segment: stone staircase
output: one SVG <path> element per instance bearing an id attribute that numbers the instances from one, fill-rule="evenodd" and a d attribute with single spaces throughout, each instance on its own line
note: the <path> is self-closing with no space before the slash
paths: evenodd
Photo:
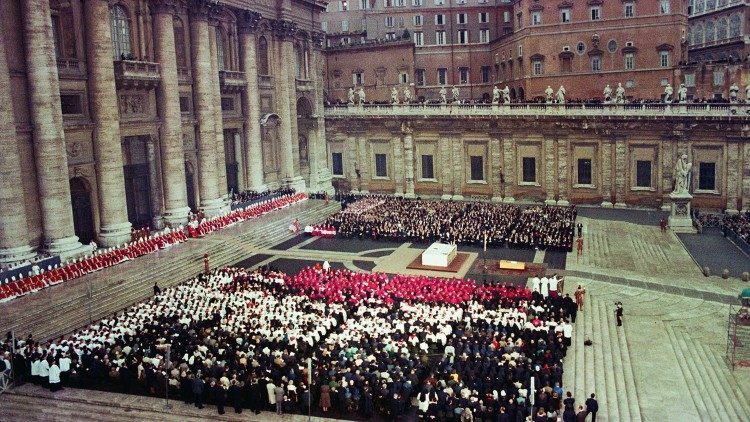
<path id="1" fill-rule="evenodd" d="M 293 218 L 298 218 L 303 225 L 318 222 L 338 209 L 338 203 L 331 203 L 327 206 L 321 201 L 309 200 L 249 221 L 243 222 L 198 239 L 191 239 L 187 242 L 159 252 L 128 262 L 19 298 L 0 307 L 0 331 L 15 330 L 17 336 L 24 337 L 31 332 L 36 339 L 47 339 L 63 335 L 147 298 L 152 295 L 152 286 L 156 280 L 161 288 L 177 284 L 203 271 L 203 254 L 208 252 L 211 266 L 216 267 L 231 265 L 253 254 L 255 250 L 267 248 L 292 237 L 286 227 Z"/>
<path id="2" fill-rule="evenodd" d="M 704 342 L 693 339 L 686 327 L 665 324 L 669 339 L 675 352 L 679 366 L 692 400 L 702 420 L 733 420 L 740 421 L 750 419 L 750 400 L 742 387 L 733 376 L 726 363 L 722 359 L 722 354 L 719 350 Z"/>
<path id="3" fill-rule="evenodd" d="M 583 311 L 579 311 L 574 329 L 572 343 L 564 362 L 563 390 L 572 392 L 576 400 L 576 405 L 584 403 L 591 393 L 595 393 L 600 409 L 596 420 L 638 422 L 642 419 L 625 331 L 617 327 L 614 315 L 614 307 L 610 308 L 606 301 L 592 297 L 588 297 Z M 593 346 L 583 346 L 586 339 L 593 340 Z"/>

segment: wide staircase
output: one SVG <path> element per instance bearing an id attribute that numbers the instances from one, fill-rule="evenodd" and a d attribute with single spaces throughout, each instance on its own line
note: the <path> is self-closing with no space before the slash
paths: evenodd
<path id="1" fill-rule="evenodd" d="M 308 200 L 254 219 L 237 224 L 199 239 L 190 239 L 185 243 L 55 286 L 31 294 L 0 306 L 0 329 L 3 333 L 14 329 L 18 337 L 24 337 L 30 333 L 37 339 L 47 339 L 61 336 L 149 297 L 154 293 L 152 287 L 155 281 L 162 288 L 180 283 L 203 271 L 203 256 L 208 253 L 211 268 L 232 265 L 250 256 L 259 249 L 267 249 L 292 237 L 288 230 L 288 224 L 297 217 L 302 225 L 317 223 L 340 208 L 336 201 L 326 205 L 320 200 Z"/>
<path id="2" fill-rule="evenodd" d="M 601 411 L 597 414 L 597 420 L 609 421 L 636 422 L 642 420 L 627 340 L 624 330 L 617 327 L 614 312 L 614 306 L 593 296 L 586 298 L 584 310 L 578 312 L 574 326 L 572 344 L 564 361 L 563 390 L 572 392 L 577 405 L 583 405 L 591 393 L 595 393 Z M 594 343 L 590 347 L 583 344 L 588 338 Z"/>

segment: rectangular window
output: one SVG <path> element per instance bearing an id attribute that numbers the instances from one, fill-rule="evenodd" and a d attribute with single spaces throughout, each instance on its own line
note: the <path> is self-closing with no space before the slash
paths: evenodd
<path id="1" fill-rule="evenodd" d="M 482 43 L 488 43 L 489 41 L 489 29 L 481 29 L 479 33 L 479 42 Z"/>
<path id="2" fill-rule="evenodd" d="M 181 113 L 189 113 L 191 112 L 190 101 L 189 97 L 187 96 L 180 96 L 179 98 L 180 110 Z"/>
<path id="3" fill-rule="evenodd" d="M 433 155 L 421 155 L 421 163 L 422 165 L 421 169 L 422 175 L 422 179 L 434 179 Z"/>
<path id="4" fill-rule="evenodd" d="M 384 0 L 384 7 L 393 7 L 393 0 Z"/>
<path id="5" fill-rule="evenodd" d="M 479 12 L 478 15 L 478 19 L 479 23 L 488 23 L 489 21 L 489 14 L 486 12 Z"/>
<path id="6" fill-rule="evenodd" d="M 398 22 L 398 24 L 399 28 L 403 28 L 405 25 L 405 20 L 403 16 L 400 16 Z"/>
<path id="7" fill-rule="evenodd" d="M 375 154 L 375 172 L 377 177 L 388 177 L 387 166 L 387 159 L 386 154 Z"/>
<path id="8" fill-rule="evenodd" d="M 81 95 L 79 94 L 61 94 L 60 97 L 61 106 L 63 115 L 82 115 L 83 111 Z"/>
<path id="9" fill-rule="evenodd" d="M 601 19 L 601 7 L 599 6 L 592 6 L 590 10 L 590 16 L 592 21 L 599 20 Z"/>
<path id="10" fill-rule="evenodd" d="M 425 77 L 425 69 L 416 69 L 415 72 L 415 82 L 417 86 L 423 86 L 426 84 Z"/>
<path id="11" fill-rule="evenodd" d="M 571 20 L 571 9 L 569 8 L 565 8 L 560 10 L 560 18 L 562 23 L 569 23 Z"/>
<path id="12" fill-rule="evenodd" d="M 626 53 L 624 57 L 624 66 L 626 70 L 634 70 L 635 68 L 634 54 L 632 53 Z"/>
<path id="13" fill-rule="evenodd" d="M 526 183 L 536 183 L 536 159 L 533 157 L 522 157 L 522 181 Z"/>
<path id="14" fill-rule="evenodd" d="M 386 33 L 386 39 L 389 40 L 395 40 L 396 38 L 396 33 L 394 32 L 390 32 Z"/>
<path id="15" fill-rule="evenodd" d="M 389 16 L 385 17 L 385 27 L 389 27 L 389 28 L 394 26 L 394 19 L 392 16 Z"/>
<path id="16" fill-rule="evenodd" d="M 542 21 L 542 15 L 540 11 L 533 11 L 535 12 L 531 12 L 531 24 L 532 26 L 541 25 Z"/>
<path id="17" fill-rule="evenodd" d="M 370 0 L 360 0 L 360 9 L 362 10 L 366 10 L 370 9 Z"/>
<path id="18" fill-rule="evenodd" d="M 711 191 L 716 190 L 715 175 L 716 167 L 716 163 L 701 162 L 699 165 L 699 189 L 703 190 L 707 190 Z"/>
<path id="19" fill-rule="evenodd" d="M 363 85 L 364 83 L 364 81 L 363 72 L 357 72 L 353 73 L 353 84 L 356 86 Z"/>
<path id="20" fill-rule="evenodd" d="M 437 6 L 441 6 L 444 5 L 445 0 L 434 0 L 434 4 Z"/>
<path id="21" fill-rule="evenodd" d="M 651 161 L 645 160 L 636 160 L 636 187 L 652 187 L 652 166 Z"/>
<path id="22" fill-rule="evenodd" d="M 444 25 L 445 23 L 445 15 L 441 14 L 437 14 L 436 16 L 435 14 L 435 24 L 438 25 Z"/>
<path id="23" fill-rule="evenodd" d="M 408 82 L 408 75 L 406 72 L 403 72 L 399 73 L 399 83 L 402 84 L 407 84 Z"/>
<path id="24" fill-rule="evenodd" d="M 332 152 L 332 171 L 333 175 L 338 176 L 344 176 L 343 165 L 343 154 L 339 152 Z"/>
<path id="25" fill-rule="evenodd" d="M 422 26 L 423 24 L 423 16 L 421 15 L 415 15 L 413 18 L 413 22 L 415 26 Z"/>
<path id="26" fill-rule="evenodd" d="M 660 0 L 660 14 L 669 14 L 670 12 L 670 0 Z"/>
<path id="27" fill-rule="evenodd" d="M 438 85 L 446 85 L 447 83 L 447 69 L 445 68 L 439 68 L 437 69 L 438 75 Z"/>
<path id="28" fill-rule="evenodd" d="M 624 4 L 624 15 L 626 18 L 630 18 L 635 17 L 635 7 L 634 3 L 630 2 Z"/>
<path id="29" fill-rule="evenodd" d="M 436 31 L 435 36 L 435 44 L 438 45 L 444 45 L 446 44 L 445 31 Z"/>
<path id="30" fill-rule="evenodd" d="M 460 67 L 459 70 L 459 78 L 460 84 L 468 84 L 469 82 L 469 68 L 465 67 Z"/>
<path id="31" fill-rule="evenodd" d="M 405 5 L 405 0 L 396 0 L 396 2 L 395 2 L 397 7 L 404 7 Z"/>
<path id="32" fill-rule="evenodd" d="M 348 1 L 346 0 L 341 0 L 339 4 L 339 11 L 348 11 Z"/>
<path id="33" fill-rule="evenodd" d="M 539 76 L 543 74 L 543 65 L 542 61 L 532 61 L 532 75 L 535 76 Z"/>
<path id="34" fill-rule="evenodd" d="M 714 71 L 713 74 L 713 85 L 716 86 L 720 86 L 724 85 L 724 71 Z M 694 81 L 694 74 L 693 76 L 693 83 Z"/>
<path id="35" fill-rule="evenodd" d="M 505 23 L 509 23 L 510 21 L 510 12 L 508 11 L 504 11 L 503 14 L 503 22 Z"/>
<path id="36" fill-rule="evenodd" d="M 592 160 L 587 158 L 577 159 L 577 165 L 578 185 L 592 185 Z"/>
<path id="37" fill-rule="evenodd" d="M 460 24 L 466 24 L 467 22 L 467 14 L 465 13 L 458 13 L 457 16 L 457 23 Z"/>
<path id="38" fill-rule="evenodd" d="M 221 100 L 221 107 L 222 111 L 234 111 L 235 108 L 234 99 L 230 97 L 222 97 Z"/>
<path id="39" fill-rule="evenodd" d="M 414 32 L 413 36 L 414 40 L 414 44 L 417 46 L 423 46 L 424 44 L 423 32 Z"/>
<path id="40" fill-rule="evenodd" d="M 593 72 L 597 72 L 601 71 L 601 57 L 599 56 L 593 56 L 591 59 L 591 69 Z"/>
<path id="41" fill-rule="evenodd" d="M 695 87 L 695 74 L 691 74 L 685 74 L 684 76 L 685 86 L 688 87 Z"/>
<path id="42" fill-rule="evenodd" d="M 322 21 L 321 24 L 321 30 L 325 33 L 329 32 L 328 31 L 328 22 L 326 21 Z"/>
<path id="43" fill-rule="evenodd" d="M 458 33 L 458 43 L 461 44 L 467 44 L 468 42 L 468 31 L 466 30 L 459 30 Z"/>
<path id="44" fill-rule="evenodd" d="M 412 0 L 412 5 L 418 7 L 422 6 L 423 4 L 423 0 Z"/>
<path id="45" fill-rule="evenodd" d="M 471 172 L 470 176 L 472 181 L 484 181 L 484 175 L 483 156 L 470 156 L 470 170 Z"/>
<path id="46" fill-rule="evenodd" d="M 566 58 L 561 58 L 561 73 L 571 73 L 572 71 L 572 58 L 568 57 L 564 57 Z"/>
<path id="47" fill-rule="evenodd" d="M 348 20 L 342 20 L 341 22 L 341 26 L 342 32 L 348 32 L 349 30 L 349 24 Z"/>
<path id="48" fill-rule="evenodd" d="M 490 74 L 491 70 L 490 66 L 482 66 L 481 69 L 481 82 L 484 83 L 489 83 L 490 81 Z"/>
<path id="49" fill-rule="evenodd" d="M 670 52 L 668 51 L 664 51 L 660 52 L 660 66 L 663 67 L 670 67 L 670 61 L 671 63 L 670 56 Z"/>

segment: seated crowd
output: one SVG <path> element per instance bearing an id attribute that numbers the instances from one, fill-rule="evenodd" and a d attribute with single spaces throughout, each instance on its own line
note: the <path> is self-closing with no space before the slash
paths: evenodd
<path id="1" fill-rule="evenodd" d="M 233 205 L 256 200 L 261 199 L 267 198 L 273 195 L 292 195 L 296 192 L 293 188 L 283 187 L 277 189 L 260 192 L 249 190 L 232 194 L 232 203 Z"/>
<path id="2" fill-rule="evenodd" d="M 361 199 L 346 206 L 344 210 L 329 217 L 320 225 L 335 228 L 339 236 L 418 242 L 432 242 L 437 240 L 465 244 L 482 245 L 486 239 L 487 245 L 500 247 L 506 244 L 515 247 L 571 251 L 577 212 L 575 206 L 564 207 L 535 206 L 524 208 L 505 204 L 419 200 L 409 200 L 396 197 L 373 196 Z"/>
<path id="3" fill-rule="evenodd" d="M 440 279 L 423 276 L 396 276 L 321 269 L 318 265 L 291 276 L 270 270 L 252 272 L 234 268 L 223 269 L 162 291 L 152 299 L 54 341 L 39 343 L 30 338 L 19 344 L 14 360 L 21 376 L 57 391 L 62 385 L 161 396 L 166 385 L 187 404 L 202 408 L 204 403 L 214 403 L 221 414 L 226 403 L 239 412 L 246 407 L 257 413 L 264 411 L 307 413 L 308 405 L 342 414 L 395 418 L 411 411 L 412 398 L 416 398 L 418 418 L 456 420 L 470 413 L 488 420 L 521 421 L 531 412 L 530 396 L 536 395 L 536 405 L 554 413 L 563 407 L 562 362 L 569 344 L 569 298 L 554 297 L 500 284 L 480 285 L 470 280 Z M 312 358 L 312 385 L 308 384 L 308 358 Z M 533 377 L 536 391 L 530 390 Z"/>

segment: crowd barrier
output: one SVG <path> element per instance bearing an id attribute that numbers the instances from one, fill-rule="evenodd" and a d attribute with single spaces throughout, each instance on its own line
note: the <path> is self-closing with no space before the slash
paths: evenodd
<path id="1" fill-rule="evenodd" d="M 733 231 L 728 229 L 726 232 L 727 236 L 726 237 L 733 241 L 735 244 L 747 254 L 750 255 L 750 246 L 740 235 Z"/>

